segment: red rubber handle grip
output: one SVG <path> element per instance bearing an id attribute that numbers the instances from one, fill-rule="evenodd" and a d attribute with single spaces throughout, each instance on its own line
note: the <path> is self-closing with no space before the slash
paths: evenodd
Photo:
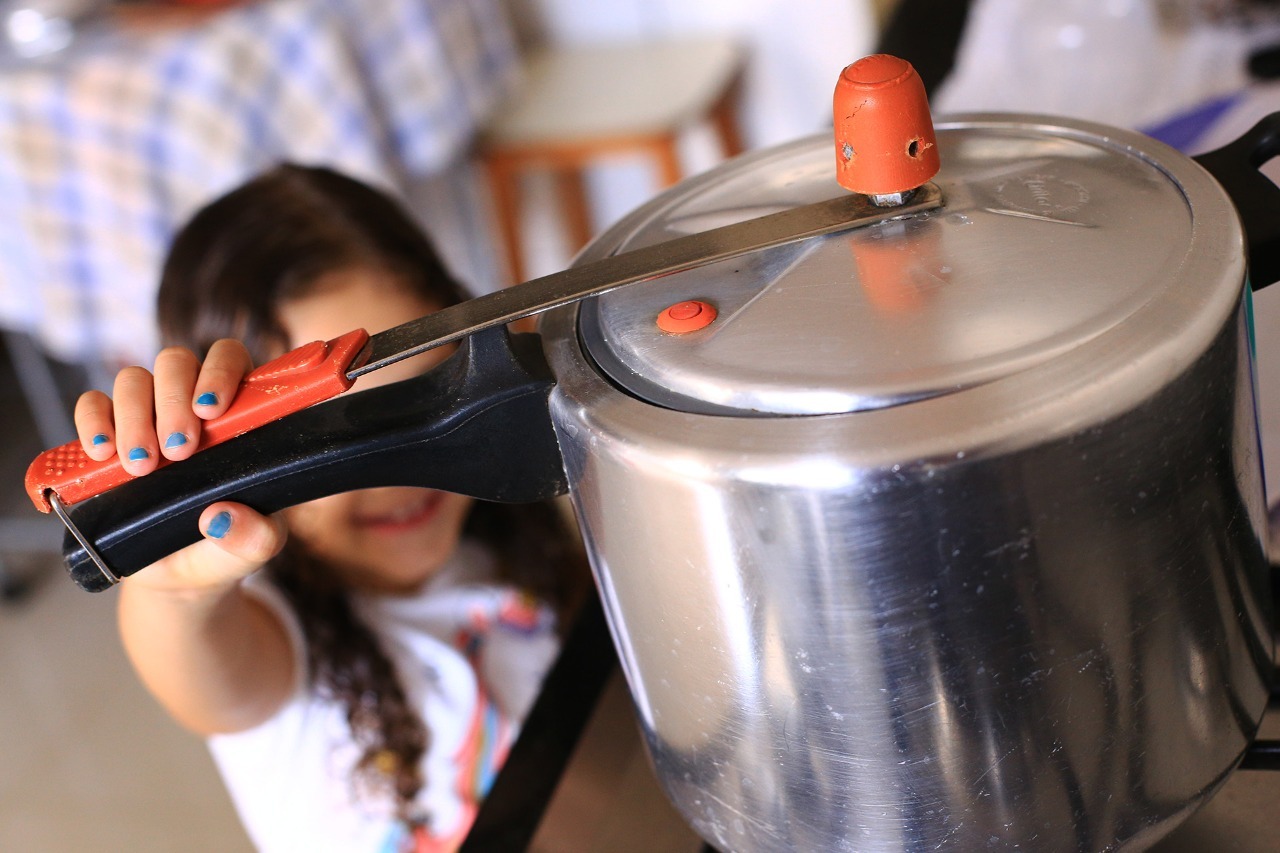
<path id="1" fill-rule="evenodd" d="M 222 416 L 202 423 L 199 449 L 216 445 L 347 390 L 353 385 L 346 374 L 370 337 L 363 329 L 358 329 L 326 343 L 317 341 L 302 346 L 258 367 L 245 377 L 231 405 Z M 121 466 L 119 454 L 103 462 L 90 460 L 78 440 L 40 453 L 28 468 L 25 481 L 26 489 L 37 509 L 46 513 L 52 510 L 47 494 L 51 490 L 65 506 L 101 494 L 134 478 Z M 170 460 L 160 457 L 159 468 L 170 464 Z"/>

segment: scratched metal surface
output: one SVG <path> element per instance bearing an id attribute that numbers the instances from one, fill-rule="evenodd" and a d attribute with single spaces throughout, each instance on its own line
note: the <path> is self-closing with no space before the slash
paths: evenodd
<path id="1" fill-rule="evenodd" d="M 644 756 L 632 710 L 620 678 L 616 679 L 599 704 L 531 846 L 531 852 L 570 851 L 577 853 L 697 853 L 703 845 L 668 804 Z M 1150 849 L 1150 853 L 1273 853 L 1280 845 L 1280 772 L 1237 771 L 1211 800 L 1170 835 Z M 1262 737 L 1280 738 L 1280 713 L 1273 708 L 1263 722 Z"/>

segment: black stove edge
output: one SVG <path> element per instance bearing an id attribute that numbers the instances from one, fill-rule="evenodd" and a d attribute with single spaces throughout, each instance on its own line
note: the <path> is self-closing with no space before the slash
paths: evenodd
<path id="1" fill-rule="evenodd" d="M 564 644 L 561 654 L 544 680 L 542 688 L 503 767 L 481 807 L 459 853 L 508 853 L 528 848 L 577 743 L 618 661 L 598 598 L 593 595 L 583 605 Z"/>
<path id="2" fill-rule="evenodd" d="M 544 680 L 539 696 L 524 722 L 520 734 L 458 853 L 510 853 L 527 849 L 537 831 L 580 738 L 590 720 L 608 682 L 619 664 L 599 599 L 593 594 L 583 605 L 565 641 L 562 652 Z M 705 843 L 701 853 L 719 853 L 714 847 Z"/>

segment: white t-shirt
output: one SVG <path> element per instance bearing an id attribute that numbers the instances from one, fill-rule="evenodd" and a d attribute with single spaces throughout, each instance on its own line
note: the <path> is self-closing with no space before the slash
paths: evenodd
<path id="1" fill-rule="evenodd" d="M 357 612 L 376 633 L 396 668 L 407 695 L 424 719 L 430 740 L 422 764 L 425 783 L 417 801 L 430 817 L 429 838 L 409 838 L 407 830 L 395 820 L 392 801 L 357 791 L 350 772 L 362 752 L 352 740 L 343 708 L 308 689 L 303 638 L 297 618 L 279 591 L 261 575 L 251 578 L 245 588 L 277 612 L 293 640 L 299 680 L 291 699 L 271 719 L 248 731 L 210 738 L 210 749 L 250 837 L 263 853 L 294 851 L 346 853 L 453 850 L 461 843 L 559 649 L 552 612 L 512 588 L 495 585 L 494 559 L 480 546 L 464 541 L 455 556 L 416 596 L 355 595 L 352 602 Z"/>

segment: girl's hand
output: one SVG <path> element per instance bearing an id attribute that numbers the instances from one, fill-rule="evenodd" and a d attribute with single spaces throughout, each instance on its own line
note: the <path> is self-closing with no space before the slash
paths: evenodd
<path id="1" fill-rule="evenodd" d="M 202 422 L 221 416 L 232 402 L 240 383 L 252 368 L 252 361 L 241 342 L 228 339 L 215 342 L 202 365 L 190 350 L 168 347 L 157 356 L 153 373 L 141 367 L 127 367 L 115 377 L 114 399 L 98 391 L 87 392 L 78 399 L 74 417 L 81 446 L 90 457 L 103 462 L 118 454 L 124 470 L 137 477 L 155 471 L 160 455 L 174 462 L 188 458 L 199 448 Z M 198 524 L 206 539 L 165 558 L 130 579 L 133 585 L 178 590 L 223 588 L 252 573 L 280 550 L 286 538 L 283 521 L 267 517 L 241 504 L 222 502 L 207 507 Z"/>
<path id="2" fill-rule="evenodd" d="M 120 371 L 115 380 L 113 398 L 95 390 L 82 394 L 76 405 L 74 418 L 81 446 L 90 458 L 102 462 L 118 454 L 125 471 L 139 477 L 156 469 L 160 454 L 172 461 L 187 459 L 199 446 L 201 421 L 218 417 L 227 410 L 242 380 L 252 368 L 251 358 L 241 342 L 227 339 L 214 343 L 203 365 L 189 349 L 168 347 L 157 356 L 153 374 L 141 367 L 128 367 Z"/>

